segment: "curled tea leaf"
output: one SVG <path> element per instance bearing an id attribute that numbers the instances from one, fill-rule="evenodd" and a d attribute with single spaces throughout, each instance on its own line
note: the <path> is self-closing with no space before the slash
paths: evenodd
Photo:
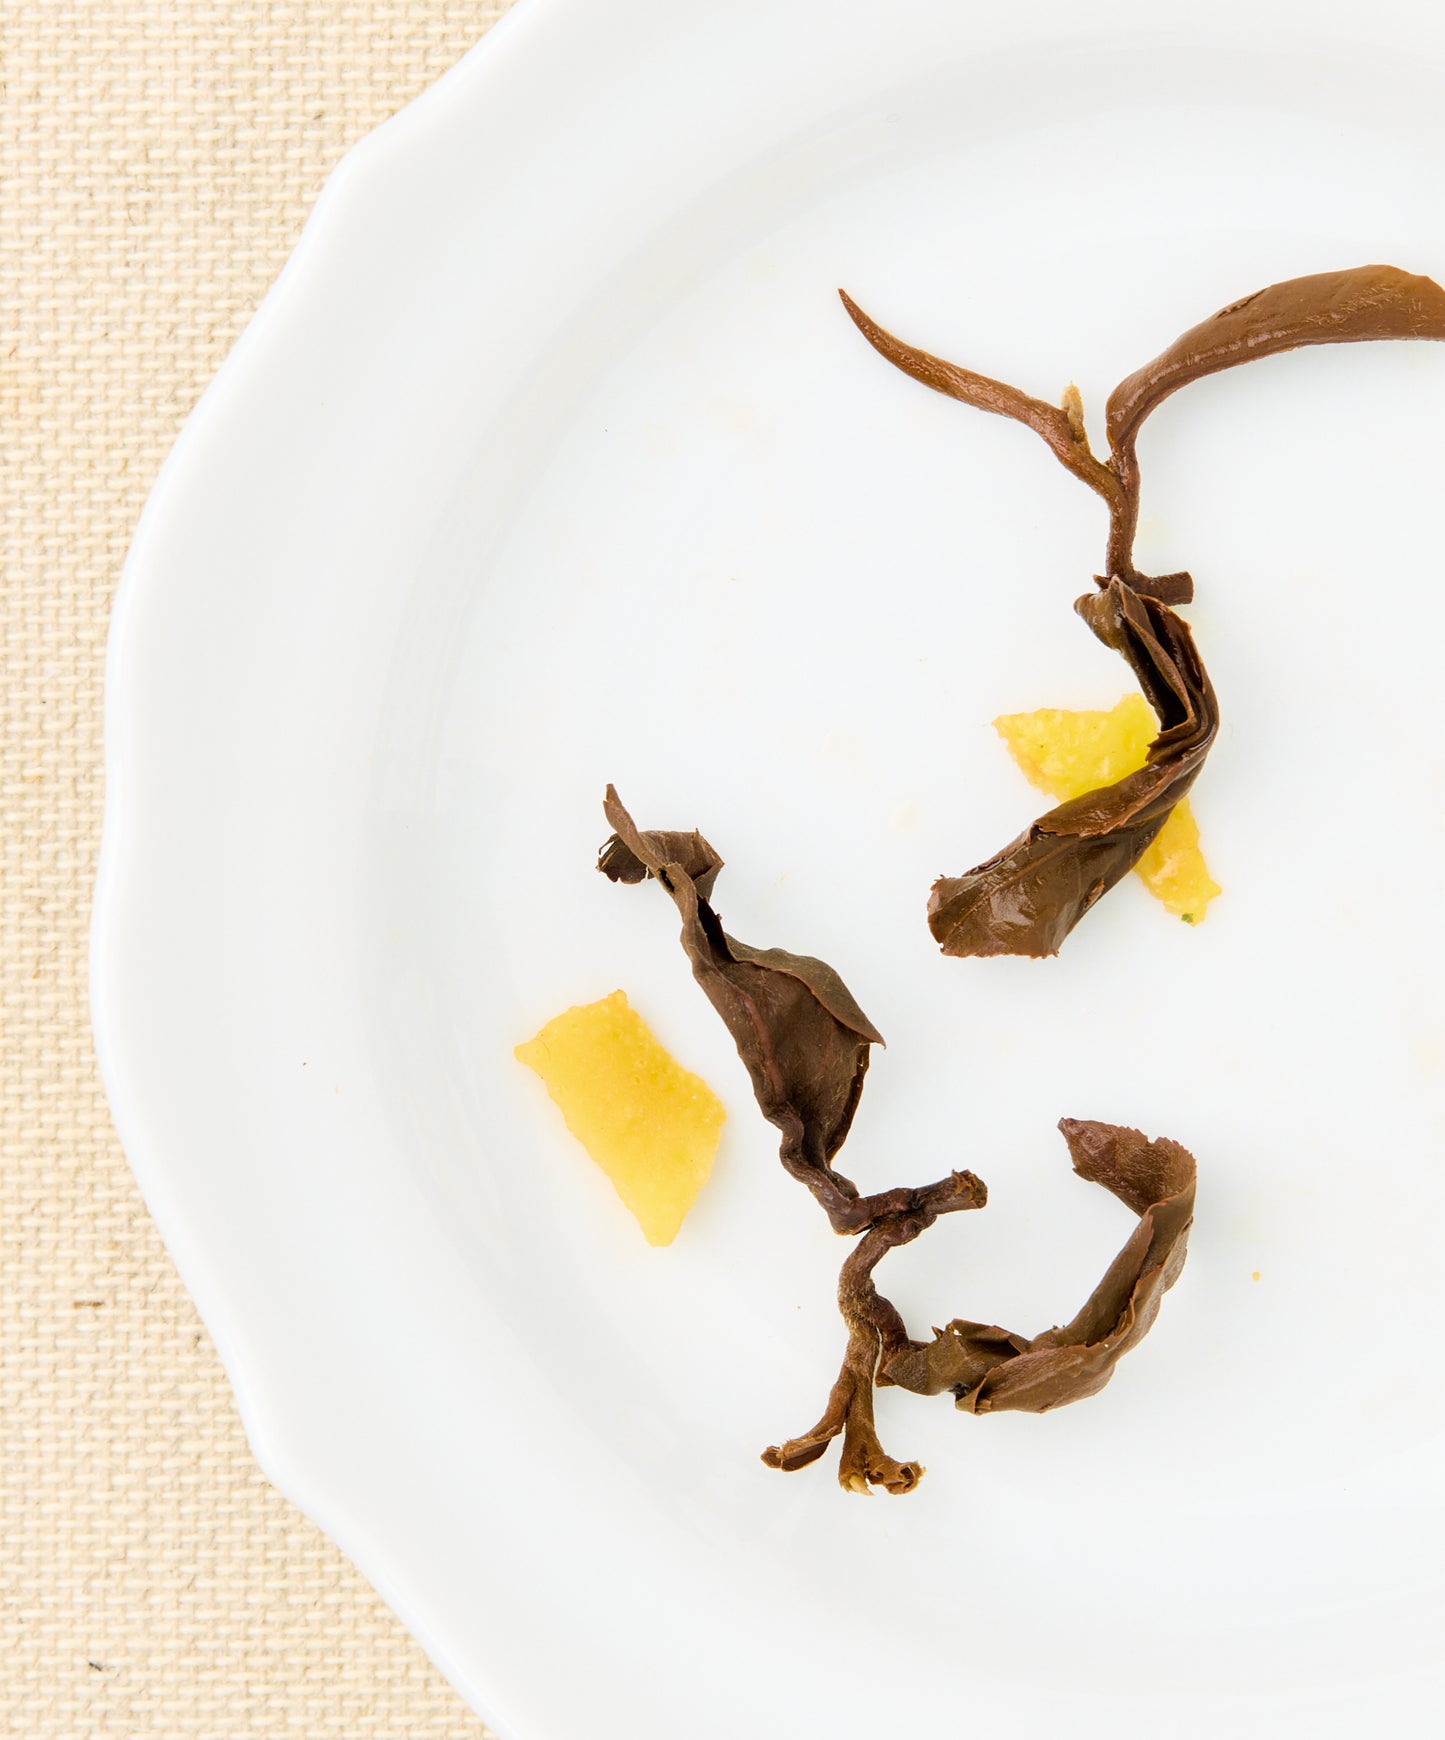
<path id="1" fill-rule="evenodd" d="M 603 806 L 614 833 L 601 850 L 598 867 L 615 882 L 633 883 L 654 878 L 668 891 L 682 919 L 682 942 L 697 980 L 728 1027 L 749 1074 L 760 1110 L 783 1133 L 780 1154 L 787 1171 L 809 1187 L 838 1233 L 865 1235 L 843 1266 L 837 1299 L 849 1333 L 844 1360 L 823 1418 L 809 1434 L 763 1453 L 769 1465 L 791 1471 L 815 1461 L 840 1432 L 845 1437 L 839 1479 L 848 1490 L 866 1491 L 874 1484 L 894 1493 L 912 1490 L 924 1472 L 917 1463 L 896 1461 L 883 1450 L 874 1427 L 872 1395 L 881 1362 L 912 1345 L 897 1310 L 876 1291 L 871 1272 L 886 1251 L 915 1238 L 941 1214 L 984 1206 L 987 1189 L 971 1172 L 954 1172 L 930 1185 L 897 1187 L 866 1197 L 831 1165 L 856 1113 L 871 1045 L 883 1041 L 837 973 L 824 962 L 778 949 L 758 950 L 728 936 L 705 894 L 723 861 L 699 833 L 640 831 L 610 785 Z"/>
<path id="2" fill-rule="evenodd" d="M 603 808 L 615 832 L 600 852 L 599 868 L 614 881 L 634 882 L 650 876 L 667 889 L 682 920 L 681 940 L 697 981 L 728 1028 L 748 1072 L 760 1110 L 782 1132 L 781 1157 L 785 1168 L 812 1190 L 838 1231 L 855 1231 L 870 1223 L 873 1213 L 850 1180 L 833 1171 L 833 1160 L 848 1135 L 862 1089 L 872 1045 L 884 1042 L 836 972 L 824 962 L 778 949 L 755 949 L 727 935 L 707 896 L 723 861 L 699 834 L 641 832 L 610 785 Z"/>
<path id="3" fill-rule="evenodd" d="M 1445 290 L 1433 280 L 1386 265 L 1371 265 L 1283 281 L 1236 301 L 1188 331 L 1113 390 L 1105 414 L 1110 457 L 1100 461 L 1089 448 L 1080 396 L 1071 385 L 1059 408 L 908 344 L 889 333 L 840 291 L 848 315 L 875 350 L 910 377 L 963 403 L 1022 422 L 1042 437 L 1059 460 L 1107 503 L 1110 517 L 1102 589 L 1124 584 L 1138 601 L 1160 606 L 1190 600 L 1194 582 L 1184 571 L 1153 578 L 1139 574 L 1132 557 L 1139 510 L 1138 430 L 1151 411 L 1180 388 L 1209 374 L 1302 346 L 1394 339 L 1445 339 Z M 1180 741 L 1170 742 L 1174 725 L 1161 713 L 1164 728 L 1151 750 L 1148 778 L 1101 789 L 1092 804 L 1083 799 L 1050 812 L 1005 850 L 960 878 L 943 878 L 935 885 L 928 909 L 930 927 L 948 955 L 1053 954 L 1081 916 L 1141 858 L 1196 774 L 1214 727 L 1212 717 L 1177 722 Z M 1122 615 L 1114 605 L 1090 625 L 1134 663 L 1146 692 L 1158 711 L 1158 692 L 1139 665 L 1112 621 Z M 1187 638 L 1187 630 L 1165 615 L 1153 624 L 1153 637 L 1162 643 Z M 1199 667 L 1200 700 L 1209 687 Z"/>
<path id="4" fill-rule="evenodd" d="M 1445 339 L 1445 290 L 1429 278 L 1378 264 L 1285 280 L 1238 299 L 1181 335 L 1155 358 L 1121 382 L 1109 397 L 1106 414 L 1110 448 L 1117 454 L 1131 445 L 1144 418 L 1166 398 L 1194 380 L 1253 360 L 1309 345 L 1400 339 Z"/>
<path id="5" fill-rule="evenodd" d="M 877 1289 L 873 1273 L 885 1254 L 919 1237 L 941 1215 L 985 1206 L 987 1189 L 972 1171 L 955 1171 L 930 1185 L 898 1187 L 864 1196 L 831 1165 L 856 1112 L 871 1044 L 882 1041 L 836 972 L 823 962 L 777 949 L 758 950 L 727 936 L 706 894 L 723 861 L 696 832 L 642 832 L 609 785 L 603 807 L 615 832 L 600 851 L 599 868 L 618 883 L 656 880 L 668 891 L 682 919 L 682 940 L 695 977 L 730 1030 L 763 1113 L 782 1133 L 781 1156 L 787 1171 L 808 1185 L 838 1233 L 862 1235 L 841 1269 L 837 1299 L 848 1334 L 843 1359 L 822 1417 L 808 1432 L 764 1451 L 764 1463 L 791 1472 L 814 1463 L 842 1436 L 838 1480 L 849 1491 L 910 1492 L 924 1474 L 918 1462 L 893 1459 L 881 1446 L 874 1421 L 874 1388 L 891 1384 L 929 1394 L 948 1388 L 973 1412 L 1009 1407 L 1042 1411 L 1102 1388 L 1118 1355 L 1148 1330 L 1160 1295 L 1178 1273 L 1193 1197 L 1193 1161 L 1181 1147 L 1113 1126 L 1065 1121 L 1061 1124 L 1080 1174 L 1104 1184 L 1142 1216 L 1139 1228 L 1073 1324 L 1029 1340 L 992 1326 L 955 1321 L 929 1344 L 911 1339 L 899 1311 Z M 1087 610 L 1098 632 L 1131 658 L 1139 657 L 1152 616 L 1121 587 Z M 1161 738 L 1188 736 L 1194 686 L 1155 649 L 1147 687 L 1162 721 Z"/>
<path id="6" fill-rule="evenodd" d="M 880 1376 L 881 1367 L 913 1346 L 897 1309 L 877 1292 L 872 1273 L 886 1252 L 917 1238 L 940 1214 L 985 1206 L 987 1189 L 971 1172 L 960 1172 L 915 1193 L 912 1205 L 880 1216 L 858 1242 L 839 1275 L 838 1304 L 849 1334 L 840 1374 L 831 1391 L 823 1417 L 808 1433 L 763 1452 L 766 1465 L 791 1473 L 819 1459 L 836 1436 L 844 1435 L 837 1479 L 846 1490 L 862 1493 L 877 1485 L 894 1494 L 913 1490 L 925 1470 L 916 1462 L 898 1462 L 883 1450 L 874 1425 L 873 1392 L 876 1383 L 892 1381 Z"/>
<path id="7" fill-rule="evenodd" d="M 961 956 L 1012 954 L 1051 956 L 1087 910 L 1136 865 L 1197 776 L 1218 728 L 1218 703 L 1188 627 L 1165 603 L 1141 596 L 1116 579 L 1103 592 L 1082 597 L 1075 607 L 1098 638 L 1125 657 L 1161 724 L 1144 766 L 1113 784 L 1075 798 L 1046 813 L 1007 848 L 960 877 L 938 879 L 928 905 L 928 925 L 946 955 Z"/>
<path id="8" fill-rule="evenodd" d="M 1235 301 L 1180 336 L 1158 356 L 1122 381 L 1108 398 L 1106 417 L 1111 466 L 1121 490 L 1112 515 L 1106 562 L 1108 573 L 1129 577 L 1139 509 L 1139 473 L 1135 444 L 1141 423 L 1162 401 L 1189 383 L 1228 368 L 1304 346 L 1400 339 L 1445 339 L 1445 291 L 1431 279 L 1379 264 L 1285 280 Z"/>
<path id="9" fill-rule="evenodd" d="M 1128 580 L 1135 590 L 1173 603 L 1188 602 L 1192 595 L 1191 577 L 1183 572 L 1150 578 L 1137 572 L 1132 563 L 1132 541 L 1138 506 L 1128 498 L 1128 486 L 1111 459 L 1102 461 L 1093 454 L 1087 438 L 1082 400 L 1077 388 L 1071 384 L 1058 408 L 1001 382 L 948 362 L 894 336 L 869 316 L 842 290 L 838 292 L 853 323 L 879 354 L 920 384 L 974 407 L 1021 422 L 1038 433 L 1062 464 L 1105 501 L 1110 513 L 1109 573 Z"/>
<path id="10" fill-rule="evenodd" d="M 923 1395 L 952 1391 L 959 1408 L 978 1414 L 1011 1410 L 1040 1413 L 1094 1395 L 1107 1384 L 1120 1357 L 1141 1341 L 1156 1319 L 1162 1298 L 1183 1269 L 1195 1198 L 1195 1162 L 1187 1150 L 1167 1138 L 1151 1140 L 1132 1128 L 1065 1118 L 1060 1124 L 1078 1176 L 1104 1186 L 1140 1216 L 1139 1224 L 1079 1313 L 1067 1324 L 1028 1338 L 996 1326 L 958 1319 L 936 1332 L 931 1343 L 914 1343 L 885 1362 L 884 1373 L 895 1385 Z"/>
<path id="11" fill-rule="evenodd" d="M 1180 336 L 1164 352 L 1117 385 L 1105 408 L 1109 458 L 1100 461 L 1089 447 L 1078 389 L 1069 387 L 1059 408 L 909 344 L 887 331 L 840 291 L 847 312 L 865 338 L 889 362 L 925 386 L 980 409 L 1013 418 L 1034 429 L 1067 468 L 1108 504 L 1110 520 L 1103 584 L 1115 577 L 1126 581 L 1138 592 L 1173 604 L 1189 602 L 1193 581 L 1184 571 L 1150 578 L 1137 572 L 1132 558 L 1138 521 L 1140 480 L 1135 447 L 1140 424 L 1157 405 L 1187 383 L 1245 362 L 1308 345 L 1394 339 L 1445 339 L 1445 291 L 1433 280 L 1386 265 L 1370 265 L 1280 282 L 1236 301 Z"/>
<path id="12" fill-rule="evenodd" d="M 1064 466 L 1113 506 L 1120 488 L 1110 468 L 1092 455 L 1085 430 L 1082 401 L 1077 388 L 1070 384 L 1059 407 L 1033 397 L 1009 385 L 954 364 L 900 340 L 865 313 L 844 290 L 838 292 L 849 317 L 872 346 L 896 367 L 925 386 L 976 408 L 1020 422 L 1037 432 Z"/>
<path id="13" fill-rule="evenodd" d="M 650 831 L 640 834 L 626 818 L 628 840 L 616 833 L 605 843 L 599 854 L 598 869 L 613 882 L 636 885 L 657 874 L 663 867 L 672 866 L 693 883 L 702 898 L 707 899 L 724 861 L 698 831 Z M 616 793 L 608 786 L 608 806 L 616 802 Z"/>

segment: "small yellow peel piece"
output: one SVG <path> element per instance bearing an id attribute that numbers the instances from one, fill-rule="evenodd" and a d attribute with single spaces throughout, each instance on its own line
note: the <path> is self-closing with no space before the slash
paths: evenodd
<path id="1" fill-rule="evenodd" d="M 573 1007 L 546 1024 L 535 1038 L 516 1047 L 514 1055 L 540 1076 L 570 1130 L 606 1175 L 654 1247 L 671 1243 L 710 1173 L 725 1117 L 723 1105 L 700 1078 L 680 1066 L 660 1044 L 620 990 L 594 1003 Z"/>
<path id="2" fill-rule="evenodd" d="M 1060 803 L 1112 783 L 1143 766 L 1149 745 L 1159 731 L 1155 715 L 1141 693 L 1127 696 L 1108 712 L 1043 709 L 1028 713 L 1000 716 L 993 723 L 1029 781 Z M 1199 832 L 1186 797 L 1177 806 L 1135 869 L 1149 889 L 1174 914 L 1189 923 L 1201 922 L 1210 901 L 1222 891 L 1209 875 L 1199 844 Z"/>
<path id="3" fill-rule="evenodd" d="M 1191 924 L 1202 922 L 1210 902 L 1222 889 L 1210 876 L 1199 843 L 1199 830 L 1186 797 L 1176 806 L 1153 843 L 1134 868 L 1151 892 L 1163 903 L 1167 910 Z"/>

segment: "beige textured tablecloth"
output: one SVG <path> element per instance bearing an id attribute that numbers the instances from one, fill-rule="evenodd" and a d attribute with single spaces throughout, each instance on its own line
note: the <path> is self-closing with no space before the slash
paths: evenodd
<path id="1" fill-rule="evenodd" d="M 449 66 L 507 7 L 474 0 L 0 0 L 3 116 L 0 144 L 0 432 L 3 436 L 3 834 L 0 1161 L 0 1403 L 5 1454 L 0 1534 L 0 1733 L 36 1740 L 92 1737 L 476 1740 L 482 1730 L 355 1571 L 268 1486 L 251 1459 L 219 1363 L 146 1215 L 111 1127 L 92 1061 L 86 1010 L 86 933 L 100 822 L 103 653 L 110 596 L 145 493 L 187 412 L 287 256 L 324 176 L 345 148 Z"/>

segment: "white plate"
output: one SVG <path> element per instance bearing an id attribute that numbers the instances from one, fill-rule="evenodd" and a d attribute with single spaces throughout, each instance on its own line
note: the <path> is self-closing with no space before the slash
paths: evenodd
<path id="1" fill-rule="evenodd" d="M 1038 808 L 987 724 L 1002 709 L 1112 703 L 1128 682 L 1069 611 L 1102 553 L 1102 513 L 1026 432 L 928 394 L 882 364 L 838 310 L 837 283 L 904 336 L 1049 397 L 1075 378 L 1096 423 L 1108 386 L 1213 307 L 1275 278 L 1378 258 L 1445 277 L 1445 23 L 1415 7 L 971 5 L 527 0 L 467 63 L 350 157 L 164 471 L 126 570 L 111 640 L 107 819 L 94 948 L 95 1027 L 112 1105 L 142 1188 L 221 1349 L 266 1471 L 355 1557 L 469 1699 L 514 1740 L 1006 1735 L 1415 1733 L 1442 1671 L 1445 1402 L 1439 1382 L 1444 1044 L 1439 521 L 1445 346 L 1374 345 L 1302 353 L 1199 384 L 1155 417 L 1145 438 L 1144 566 L 1195 571 L 1194 621 L 1227 721 L 1195 800 L 1224 897 L 1195 931 L 1122 886 L 1051 963 L 941 961 L 922 924 L 927 885 L 1003 844 Z M 608 778 L 648 826 L 702 826 L 729 860 L 716 898 L 736 934 L 833 961 L 886 1034 L 843 1165 L 870 1188 L 971 1164 L 993 1187 L 989 1210 L 941 1224 L 879 1277 L 916 1325 L 965 1314 L 1039 1328 L 1073 1311 L 1128 1230 L 1127 1212 L 1073 1179 L 1053 1123 L 1063 1113 L 1133 1122 L 1188 1142 L 1201 1161 L 1194 1248 L 1153 1334 L 1098 1399 L 1051 1417 L 971 1418 L 893 1390 L 879 1399 L 886 1442 L 930 1467 L 917 1495 L 861 1502 L 838 1491 L 828 1463 L 785 1478 L 757 1453 L 817 1417 L 842 1345 L 831 1293 L 842 1249 L 778 1164 L 726 1035 L 689 979 L 666 899 L 593 874 Z M 510 1049 L 556 1011 L 619 986 L 729 1105 L 716 1175 L 673 1248 L 650 1251 Z"/>

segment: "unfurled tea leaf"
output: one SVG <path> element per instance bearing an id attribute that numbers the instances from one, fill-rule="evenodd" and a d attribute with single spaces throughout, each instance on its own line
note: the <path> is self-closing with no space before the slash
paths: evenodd
<path id="1" fill-rule="evenodd" d="M 1090 449 L 1080 395 L 1070 385 L 1058 407 L 914 347 L 890 334 L 840 291 L 848 315 L 878 352 L 913 379 L 960 402 L 1022 422 L 1040 435 L 1063 464 L 1106 502 L 1110 517 L 1103 589 L 1124 585 L 1141 606 L 1188 602 L 1194 591 L 1189 573 L 1142 576 L 1132 561 L 1141 492 L 1135 437 L 1150 411 L 1185 384 L 1209 374 L 1301 346 L 1392 339 L 1445 339 L 1445 291 L 1432 280 L 1383 264 L 1286 280 L 1236 301 L 1193 328 L 1116 388 L 1107 405 L 1108 459 L 1099 460 Z M 1067 804 L 1043 817 L 1009 847 L 962 877 L 939 879 L 928 907 L 929 924 L 947 954 L 1053 954 L 1080 917 L 1144 855 L 1195 775 L 1218 721 L 1213 696 L 1183 624 L 1165 612 L 1149 630 L 1178 666 L 1184 641 L 1199 681 L 1189 717 L 1171 721 L 1159 707 L 1164 696 L 1143 684 L 1165 727 L 1150 750 L 1149 780 L 1120 781 L 1101 790 L 1092 809 Z M 1116 606 L 1089 620 L 1098 635 L 1136 661 L 1126 641 L 1137 630 L 1136 615 Z"/>
<path id="2" fill-rule="evenodd" d="M 836 973 L 823 962 L 777 949 L 755 950 L 727 936 L 705 893 L 723 862 L 699 834 L 640 832 L 610 785 L 603 808 L 616 833 L 603 847 L 598 866 L 611 880 L 637 882 L 636 865 L 668 891 L 682 920 L 682 943 L 695 977 L 728 1028 L 749 1073 L 760 1110 L 783 1134 L 781 1157 L 790 1173 L 806 1181 L 833 1218 L 849 1222 L 857 1192 L 850 1181 L 832 1173 L 832 1161 L 848 1134 L 861 1092 L 871 1046 L 883 1041 Z"/>
<path id="3" fill-rule="evenodd" d="M 1060 1123 L 1078 1175 L 1106 1187 L 1140 1217 L 1139 1224 L 1081 1310 L 1068 1324 L 1028 1338 L 994 1326 L 959 1319 L 888 1361 L 884 1373 L 894 1384 L 924 1395 L 952 1391 L 960 1408 L 979 1414 L 1012 1410 L 1040 1413 L 1094 1395 L 1109 1381 L 1117 1361 L 1143 1338 L 1155 1320 L 1163 1295 L 1175 1282 L 1184 1264 L 1195 1195 L 1195 1162 L 1187 1150 L 1169 1139 L 1150 1140 L 1135 1129 L 1067 1118 Z"/>
<path id="4" fill-rule="evenodd" d="M 1180 336 L 1161 354 L 1122 381 L 1109 397 L 1106 416 L 1109 444 L 1115 455 L 1131 446 L 1143 419 L 1165 398 L 1196 379 L 1254 360 L 1309 345 L 1400 339 L 1445 339 L 1445 290 L 1428 277 L 1409 274 L 1389 265 L 1371 265 L 1283 281 L 1235 301 Z"/>
<path id="5" fill-rule="evenodd" d="M 846 1436 L 839 1480 L 852 1489 L 910 1490 L 922 1473 L 917 1464 L 897 1462 L 883 1451 L 874 1429 L 872 1394 L 878 1364 L 910 1344 L 900 1316 L 872 1284 L 872 1269 L 887 1250 L 918 1237 L 939 1215 L 983 1206 L 987 1189 L 970 1171 L 956 1171 L 928 1186 L 898 1187 L 866 1197 L 831 1165 L 856 1114 L 871 1045 L 882 1040 L 837 973 L 824 962 L 778 949 L 758 950 L 729 937 L 701 887 L 715 876 L 723 861 L 698 833 L 639 831 L 611 785 L 603 807 L 614 832 L 599 854 L 599 868 L 615 882 L 655 879 L 668 891 L 682 919 L 682 942 L 696 979 L 727 1026 L 748 1071 L 759 1108 L 782 1133 L 780 1156 L 787 1171 L 810 1189 L 838 1233 L 866 1235 L 843 1268 L 838 1297 L 849 1335 L 844 1362 L 823 1420 L 803 1439 L 765 1452 L 765 1460 L 780 1468 L 799 1468 L 820 1456 L 835 1435 Z"/>
<path id="6" fill-rule="evenodd" d="M 826 963 L 776 949 L 751 949 L 728 936 L 699 884 L 715 876 L 723 861 L 699 833 L 640 831 L 610 785 L 603 807 L 615 832 L 602 848 L 598 867 L 619 883 L 656 880 L 667 890 L 683 920 L 682 941 L 696 978 L 732 1033 L 764 1115 L 781 1130 L 786 1170 L 809 1186 L 839 1233 L 861 1235 L 839 1274 L 838 1305 L 848 1333 L 843 1360 L 822 1417 L 809 1431 L 763 1452 L 768 1466 L 794 1472 L 821 1458 L 834 1438 L 843 1438 L 838 1479 L 850 1491 L 910 1492 L 923 1476 L 919 1463 L 891 1458 L 879 1442 L 874 1420 L 873 1388 L 893 1383 L 928 1394 L 951 1388 L 975 1412 L 1019 1407 L 1040 1412 L 1103 1387 L 1114 1359 L 1148 1330 L 1161 1294 L 1179 1271 L 1193 1188 L 1193 1161 L 1176 1143 L 1149 1143 L 1135 1131 L 1065 1120 L 1062 1126 L 1080 1174 L 1105 1184 L 1142 1216 L 1140 1227 L 1073 1324 L 1029 1340 L 992 1327 L 956 1321 L 929 1343 L 912 1340 L 896 1307 L 878 1292 L 873 1273 L 887 1252 L 913 1241 L 943 1214 L 985 1206 L 987 1189 L 971 1171 L 955 1171 L 931 1184 L 863 1195 L 831 1165 L 857 1110 L 869 1048 L 879 1036 L 839 977 Z M 1169 678 L 1154 681 L 1161 715 L 1183 716 L 1164 696 Z"/>
<path id="7" fill-rule="evenodd" d="M 891 1383 L 926 1395 L 948 1390 L 966 1412 L 1045 1411 L 1094 1394 L 1108 1382 L 1120 1357 L 1144 1337 L 1183 1264 L 1194 1201 L 1195 1161 L 1179 1144 L 1120 1126 L 1065 1119 L 1061 1125 L 1079 1175 L 1109 1188 L 1141 1218 L 1135 1231 L 1072 1322 L 1031 1337 L 994 1325 L 958 1318 L 927 1342 L 913 1340 L 872 1277 L 884 1254 L 917 1238 L 941 1214 L 984 1205 L 986 1189 L 970 1171 L 865 1197 L 832 1164 L 852 1125 L 877 1032 L 833 968 L 810 957 L 744 945 L 726 934 L 710 899 L 723 860 L 697 832 L 639 831 L 610 786 L 604 806 L 613 831 L 598 866 L 617 883 L 658 881 L 674 901 L 691 970 L 731 1032 L 763 1114 L 780 1130 L 783 1165 L 812 1191 L 839 1233 L 861 1235 L 840 1276 L 838 1300 L 849 1339 L 824 1415 L 808 1433 L 765 1451 L 765 1461 L 785 1471 L 809 1465 L 841 1434 L 840 1481 L 851 1490 L 911 1491 L 923 1469 L 885 1454 L 873 1426 L 873 1386 Z M 1445 338 L 1445 290 L 1384 265 L 1284 282 L 1227 307 L 1121 383 L 1108 402 L 1108 460 L 1090 450 L 1081 398 L 1071 385 L 1057 407 L 901 342 L 843 296 L 850 317 L 877 351 L 913 378 L 964 403 L 1020 421 L 1041 436 L 1062 463 L 1105 501 L 1111 519 L 1102 588 L 1075 605 L 1097 637 L 1125 657 L 1159 723 L 1144 760 L 1095 789 L 1073 792 L 1001 853 L 961 877 L 939 879 L 929 900 L 929 927 L 947 955 L 1053 954 L 1082 915 L 1150 849 L 1196 778 L 1218 729 L 1218 703 L 1187 626 L 1170 607 L 1193 596 L 1190 575 L 1143 576 L 1132 564 L 1140 495 L 1135 436 L 1148 412 L 1188 382 L 1243 362 L 1303 345 L 1395 338 Z"/>

